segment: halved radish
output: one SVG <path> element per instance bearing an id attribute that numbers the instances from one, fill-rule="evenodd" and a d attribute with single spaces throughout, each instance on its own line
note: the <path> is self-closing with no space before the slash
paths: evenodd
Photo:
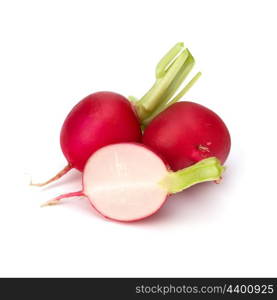
<path id="1" fill-rule="evenodd" d="M 83 173 L 83 190 L 78 192 L 61 195 L 46 203 L 45 205 L 50 205 L 55 204 L 64 198 L 75 196 L 86 196 L 96 210 L 104 216 L 111 219 L 119 221 L 136 221 L 147 217 L 155 213 L 164 203 L 169 194 L 176 193 L 189 187 L 197 183 L 220 179 L 224 169 L 216 158 L 208 158 L 192 166 L 177 172 L 171 172 L 163 160 L 155 153 L 143 145 L 131 143 L 120 143 L 106 146 L 95 152 L 88 160 Z"/>

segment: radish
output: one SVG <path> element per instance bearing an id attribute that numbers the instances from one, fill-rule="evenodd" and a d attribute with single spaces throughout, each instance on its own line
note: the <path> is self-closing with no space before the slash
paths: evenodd
<path id="1" fill-rule="evenodd" d="M 176 171 L 189 166 L 205 158 L 212 157 L 217 157 L 223 165 L 230 151 L 231 142 L 229 132 L 226 126 L 220 117 L 215 113 L 209 109 L 199 104 L 191 102 L 179 102 L 171 105 L 151 121 L 144 131 L 143 139 L 143 143 L 164 157 L 169 164 L 172 170 Z"/>
<path id="2" fill-rule="evenodd" d="M 83 176 L 83 187 L 82 191 L 61 195 L 51 200 L 43 205 L 50 205 L 57 204 L 61 199 L 76 196 L 83 196 L 87 197 L 94 208 L 102 215 L 110 219 L 120 221 L 134 221 L 142 219 L 152 215 L 160 209 L 169 194 L 176 193 L 198 183 L 207 181 L 218 180 L 221 176 L 224 169 L 216 158 L 208 158 L 192 166 L 177 172 L 171 172 L 166 164 L 159 156 L 149 149 L 141 144 L 129 143 L 121 143 L 103 147 L 94 153 L 88 160 L 84 169 Z"/>
<path id="3" fill-rule="evenodd" d="M 133 97 L 129 97 L 130 102 L 124 97 L 116 93 L 110 92 L 100 92 L 89 95 L 81 101 L 74 107 L 66 118 L 62 127 L 60 137 L 60 142 L 63 153 L 69 163 L 56 175 L 52 178 L 42 183 L 30 184 L 37 186 L 44 186 L 60 178 L 73 168 L 83 171 L 84 166 L 88 158 L 97 150 L 106 145 L 123 142 L 141 142 L 141 131 L 140 126 L 144 127 L 144 122 L 148 120 L 162 110 L 163 105 L 168 102 L 177 90 L 191 70 L 194 64 L 194 59 L 188 49 L 184 48 L 183 43 L 177 43 L 160 61 L 156 68 L 156 81 L 153 86 L 141 99 L 137 100 Z M 182 96 L 192 85 L 196 81 L 200 74 L 199 72 L 181 92 Z"/>
<path id="4" fill-rule="evenodd" d="M 110 92 L 98 92 L 88 96 L 78 103 L 71 111 L 65 120 L 62 127 L 60 137 L 60 142 L 63 153 L 68 162 L 67 166 L 55 176 L 46 182 L 32 185 L 43 186 L 61 177 L 73 168 L 83 171 L 84 165 L 91 154 L 103 146 L 114 143 L 125 142 L 139 142 L 141 139 L 141 131 L 139 122 L 135 112 L 132 107 L 131 103 L 124 97 L 118 94 Z"/>

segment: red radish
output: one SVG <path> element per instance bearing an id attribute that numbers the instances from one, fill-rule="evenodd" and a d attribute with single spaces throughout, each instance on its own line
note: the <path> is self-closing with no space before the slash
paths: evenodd
<path id="1" fill-rule="evenodd" d="M 86 162 L 90 155 L 103 146 L 114 143 L 125 142 L 140 142 L 141 138 L 141 131 L 139 122 L 131 103 L 124 97 L 118 94 L 111 92 L 98 92 L 88 96 L 81 101 L 74 107 L 66 118 L 61 129 L 60 142 L 62 150 L 68 162 L 67 166 L 55 176 L 49 180 L 43 183 L 31 185 L 43 186 L 61 177 L 71 169 L 75 168 L 82 171 Z"/>
<path id="2" fill-rule="evenodd" d="M 174 171 L 187 167 L 207 157 L 217 157 L 223 165 L 230 151 L 231 142 L 229 132 L 225 124 L 219 116 L 209 109 L 199 104 L 191 102 L 178 102 L 170 106 L 151 121 L 144 131 L 143 139 L 143 143 L 164 157 Z"/>
<path id="3" fill-rule="evenodd" d="M 94 153 L 87 162 L 83 174 L 83 190 L 78 192 L 61 195 L 46 203 L 46 205 L 50 205 L 55 204 L 64 198 L 75 196 L 86 196 L 90 201 L 92 205 L 99 213 L 108 218 L 119 221 L 134 221 L 142 219 L 152 215 L 160 209 L 169 194 L 178 192 L 187 188 L 197 183 L 219 179 L 224 169 L 216 158 L 208 158 L 190 167 L 177 172 L 171 172 L 163 160 L 155 153 L 143 145 L 131 143 L 123 143 L 119 144 L 115 144 L 104 147 Z"/>
<path id="4" fill-rule="evenodd" d="M 100 92 L 92 94 L 81 101 L 74 107 L 65 120 L 61 132 L 60 141 L 62 150 L 69 164 L 55 176 L 45 182 L 30 185 L 43 186 L 54 181 L 61 177 L 73 168 L 82 171 L 86 162 L 90 155 L 103 146 L 115 143 L 124 142 L 139 142 L 141 138 L 140 124 L 144 126 L 145 121 L 149 121 L 155 115 L 163 109 L 164 105 L 168 102 L 178 89 L 191 70 L 194 64 L 194 59 L 188 49 L 184 48 L 183 43 L 177 43 L 160 61 L 156 68 L 156 81 L 153 86 L 141 99 L 137 100 L 133 97 L 128 98 L 133 102 L 132 104 L 125 98 L 118 94 L 110 92 Z M 190 88 L 200 75 L 199 72 L 178 95 L 181 97 Z"/>

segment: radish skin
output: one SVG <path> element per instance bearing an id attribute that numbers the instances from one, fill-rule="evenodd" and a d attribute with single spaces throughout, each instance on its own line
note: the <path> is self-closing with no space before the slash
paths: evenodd
<path id="1" fill-rule="evenodd" d="M 53 205 L 59 203 L 61 199 L 77 196 L 83 196 L 87 197 L 94 208 L 102 215 L 107 218 L 117 221 L 129 222 L 143 219 L 152 215 L 158 211 L 163 205 L 170 194 L 179 192 L 195 184 L 207 181 L 212 181 L 220 179 L 224 170 L 217 159 L 212 157 L 204 160 L 192 166 L 176 172 L 170 171 L 164 161 L 156 154 L 148 148 L 140 144 L 128 143 L 121 143 L 104 147 L 94 153 L 87 162 L 83 174 L 83 187 L 82 191 L 75 192 L 61 195 L 47 202 L 42 206 Z"/>
<path id="2" fill-rule="evenodd" d="M 111 92 L 98 92 L 88 96 L 78 103 L 71 111 L 66 118 L 61 129 L 60 140 L 61 147 L 64 155 L 68 161 L 68 165 L 54 177 L 42 183 L 31 183 L 31 185 L 38 186 L 44 186 L 58 179 L 67 173 L 70 169 L 75 168 L 82 172 L 87 160 L 92 153 L 104 146 L 115 143 L 126 142 L 141 142 L 141 131 L 139 122 L 136 114 L 130 102 L 124 96 Z"/>
<path id="3" fill-rule="evenodd" d="M 217 157 L 223 165 L 226 160 L 230 151 L 231 143 L 230 135 L 227 127 L 219 116 L 209 109 L 199 104 L 185 101 L 173 104 L 154 118 L 146 128 L 143 135 L 143 143 L 149 147 L 158 154 L 162 155 L 169 164 L 172 170 L 176 171 L 192 165 L 201 160 L 210 157 Z"/>

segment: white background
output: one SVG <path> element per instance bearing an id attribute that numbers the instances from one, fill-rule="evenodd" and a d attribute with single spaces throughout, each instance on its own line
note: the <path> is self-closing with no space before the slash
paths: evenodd
<path id="1" fill-rule="evenodd" d="M 1 1 L 0 8 L 0 125 L 1 131 L 0 276 L 223 276 L 277 276 L 277 240 L 276 153 L 277 105 L 276 78 L 277 58 L 276 33 L 277 23 L 275 1 L 112 1 Z M 130 224 L 125 224 L 108 221 L 94 212 L 86 199 L 67 199 L 62 205 L 41 209 L 40 204 L 58 194 L 80 189 L 80 173 L 73 171 L 60 181 L 45 189 L 32 188 L 27 185 L 31 176 L 38 181 L 48 178 L 66 164 L 59 145 L 59 131 L 65 117 L 75 103 L 90 93 L 101 90 L 110 90 L 126 95 L 141 97 L 154 81 L 154 68 L 161 56 L 178 41 L 184 41 L 197 60 L 194 72 L 202 70 L 203 76 L 184 99 L 196 101 L 216 111 L 228 125 L 232 138 L 232 148 L 223 182 L 219 185 L 208 183 L 190 189 L 170 198 L 160 212 L 147 220 Z"/>

